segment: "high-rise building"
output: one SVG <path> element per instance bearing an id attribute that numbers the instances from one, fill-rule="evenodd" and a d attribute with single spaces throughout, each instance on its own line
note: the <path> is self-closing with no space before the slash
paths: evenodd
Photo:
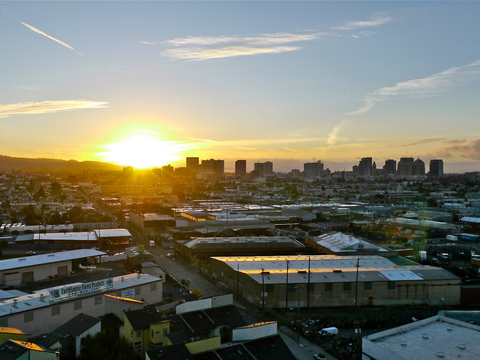
<path id="1" fill-rule="evenodd" d="M 235 175 L 238 176 L 245 176 L 246 174 L 246 160 L 237 160 L 235 163 Z"/>
<path id="2" fill-rule="evenodd" d="M 197 157 L 186 157 L 186 167 L 188 170 L 192 170 L 196 171 L 198 169 L 199 163 L 199 158 Z"/>
<path id="3" fill-rule="evenodd" d="M 383 169 L 386 175 L 387 174 L 396 174 L 397 168 L 396 169 L 397 165 L 396 160 L 391 159 L 387 159 L 389 160 L 386 160 Z"/>
<path id="4" fill-rule="evenodd" d="M 208 173 L 213 174 L 217 177 L 222 178 L 224 175 L 224 160 L 218 160 L 211 159 L 207 160 L 202 160 L 202 162 L 199 168 L 203 173 Z"/>
<path id="5" fill-rule="evenodd" d="M 414 161 L 413 166 L 413 175 L 425 175 L 425 163 L 420 159 L 418 158 Z"/>
<path id="6" fill-rule="evenodd" d="M 265 163 L 261 163 L 257 162 L 258 163 L 254 163 L 254 170 L 257 174 L 259 176 L 264 176 L 265 174 Z"/>
<path id="7" fill-rule="evenodd" d="M 320 161 L 316 161 L 318 162 L 310 163 L 305 163 L 304 166 L 304 177 L 311 178 L 320 177 L 323 175 L 324 169 L 324 164 Z"/>
<path id="8" fill-rule="evenodd" d="M 361 159 L 358 166 L 359 175 L 364 176 L 370 176 L 373 174 L 372 171 L 373 167 L 372 166 L 372 159 L 371 157 L 367 157 Z"/>
<path id="9" fill-rule="evenodd" d="M 409 176 L 413 175 L 413 170 L 414 158 L 401 158 L 398 164 L 397 173 L 400 176 Z"/>
<path id="10" fill-rule="evenodd" d="M 273 174 L 273 162 L 269 161 L 268 161 L 264 163 L 265 175 L 268 175 Z"/>
<path id="11" fill-rule="evenodd" d="M 434 159 L 430 160 L 429 174 L 430 176 L 439 177 L 443 176 L 444 172 L 443 167 L 443 160 L 439 159 Z"/>

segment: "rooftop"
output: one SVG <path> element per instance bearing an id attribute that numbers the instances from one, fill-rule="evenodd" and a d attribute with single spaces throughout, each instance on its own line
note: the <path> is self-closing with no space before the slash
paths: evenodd
<path id="1" fill-rule="evenodd" d="M 0 271 L 4 271 L 27 267 L 30 266 L 43 265 L 56 262 L 74 260 L 97 256 L 106 255 L 106 253 L 100 251 L 89 249 L 83 249 L 79 250 L 76 250 L 61 252 L 46 254 L 10 259 L 4 260 L 0 260 Z"/>
<path id="2" fill-rule="evenodd" d="M 424 360 L 444 358 L 478 359 L 480 352 L 480 327 L 478 326 L 437 315 L 433 317 L 364 337 L 363 342 L 364 353 L 373 355 L 382 352 L 384 358 L 409 359 L 419 359 Z"/>

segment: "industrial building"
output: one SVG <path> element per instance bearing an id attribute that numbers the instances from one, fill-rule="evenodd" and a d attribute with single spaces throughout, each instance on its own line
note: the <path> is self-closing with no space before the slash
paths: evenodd
<path id="1" fill-rule="evenodd" d="M 212 256 L 229 256 L 252 255 L 269 255 L 273 253 L 281 255 L 291 255 L 304 254 L 306 249 L 303 244 L 289 237 L 280 236 L 264 237 L 256 237 L 252 236 L 248 237 L 216 237 L 198 238 L 188 241 L 176 241 L 176 253 L 178 257 L 194 262 L 200 259 L 205 259 Z"/>
<path id="2" fill-rule="evenodd" d="M 344 234 L 340 232 L 331 232 L 315 237 L 306 237 L 306 245 L 321 254 L 332 255 L 370 255 L 376 254 L 381 255 L 386 255 L 389 251 L 377 245 L 371 243 L 365 240 L 352 235 Z"/>
<path id="3" fill-rule="evenodd" d="M 320 255 L 310 256 L 295 256 L 211 257 L 209 269 L 203 269 L 219 281 L 223 283 L 239 296 L 259 307 L 280 308 L 303 307 L 387 305 L 407 305 L 411 304 L 438 305 L 456 305 L 460 303 L 461 281 L 458 277 L 441 268 L 419 265 L 402 266 L 380 256 L 363 256 L 353 257 L 329 255 Z"/>
<path id="4" fill-rule="evenodd" d="M 162 301 L 163 278 L 156 277 L 144 274 L 135 273 L 127 275 L 82 283 L 76 283 L 54 287 L 0 301 L 0 327 L 12 327 L 35 336 L 50 332 L 63 324 L 77 315 L 83 313 L 97 317 L 105 314 L 105 294 L 145 301 L 147 303 L 154 303 Z"/>
<path id="5" fill-rule="evenodd" d="M 50 279 L 57 277 L 70 275 L 74 267 L 81 261 L 99 257 L 107 254 L 100 251 L 89 249 L 75 250 L 70 251 L 24 257 L 4 260 L 0 260 L 0 285 L 5 286 L 12 286 Z"/>
<path id="6" fill-rule="evenodd" d="M 450 359 L 478 359 L 480 352 L 480 326 L 438 315 L 433 317 L 367 336 L 362 339 L 362 360 L 394 360 L 411 359 L 434 360 L 443 358 Z"/>

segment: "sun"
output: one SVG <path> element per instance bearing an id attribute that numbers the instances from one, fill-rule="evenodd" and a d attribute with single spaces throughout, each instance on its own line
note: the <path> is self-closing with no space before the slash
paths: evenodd
<path id="1" fill-rule="evenodd" d="M 105 145 L 106 151 L 100 154 L 106 161 L 115 163 L 119 165 L 130 166 L 141 169 L 162 166 L 179 160 L 180 158 L 178 154 L 181 150 L 181 146 L 177 143 L 158 140 L 148 134 L 138 134 L 130 137 L 120 142 L 112 143 Z"/>

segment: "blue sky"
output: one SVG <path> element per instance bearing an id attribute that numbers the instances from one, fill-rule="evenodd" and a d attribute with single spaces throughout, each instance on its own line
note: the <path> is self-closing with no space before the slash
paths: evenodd
<path id="1" fill-rule="evenodd" d="M 131 160 L 119 147 L 157 167 L 168 161 L 182 166 L 185 155 L 226 159 L 226 169 L 232 168 L 234 159 L 247 159 L 251 169 L 254 161 L 272 160 L 276 171 L 302 168 L 305 161 L 321 160 L 332 170 L 349 170 L 361 157 L 372 156 L 380 167 L 387 158 L 419 157 L 427 163 L 432 158 L 443 158 L 447 172 L 477 171 L 480 163 L 479 95 L 480 91 L 480 2 L 395 2 L 389 1 L 353 2 L 50 2 L 0 2 L 1 63 L 0 100 L 0 155 L 86 160 L 108 160 L 128 165 Z"/>

